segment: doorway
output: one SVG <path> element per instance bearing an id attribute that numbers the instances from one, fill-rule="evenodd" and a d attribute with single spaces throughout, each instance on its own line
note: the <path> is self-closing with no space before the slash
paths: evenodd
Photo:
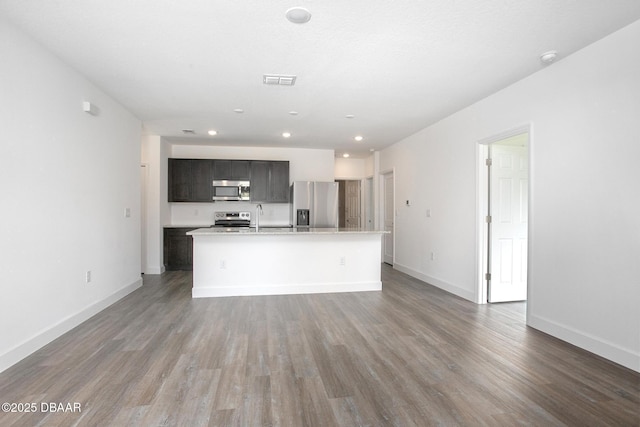
<path id="1" fill-rule="evenodd" d="M 480 151 L 481 175 L 486 178 L 481 181 L 479 194 L 481 201 L 480 218 L 482 233 L 480 253 L 481 277 L 481 302 L 495 303 L 499 302 L 522 301 L 527 300 L 527 274 L 529 189 L 529 131 L 528 127 L 484 141 Z"/>
<path id="2" fill-rule="evenodd" d="M 384 234 L 383 243 L 383 262 L 388 264 L 393 265 L 394 261 L 394 214 L 395 210 L 394 201 L 394 172 L 388 172 L 382 174 L 381 184 L 382 216 L 381 220 L 384 231 L 388 231 L 388 233 Z"/>
<path id="3" fill-rule="evenodd" d="M 344 228 L 357 228 L 361 227 L 361 182 L 358 180 L 339 180 L 339 209 L 339 227 Z"/>

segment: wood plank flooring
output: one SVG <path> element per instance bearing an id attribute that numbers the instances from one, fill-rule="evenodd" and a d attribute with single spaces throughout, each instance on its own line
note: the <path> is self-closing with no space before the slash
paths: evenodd
<path id="1" fill-rule="evenodd" d="M 0 413 L 0 426 L 426 426 L 640 426 L 640 375 L 525 326 L 525 305 L 521 303 L 478 306 L 383 266 L 383 292 L 337 294 L 190 299 L 191 272 L 173 272 L 145 277 L 143 287 L 4 372 L 0 374 L 0 402 L 37 403 L 38 411 L 31 413 Z M 40 412 L 42 402 L 81 403 L 81 412 Z"/>

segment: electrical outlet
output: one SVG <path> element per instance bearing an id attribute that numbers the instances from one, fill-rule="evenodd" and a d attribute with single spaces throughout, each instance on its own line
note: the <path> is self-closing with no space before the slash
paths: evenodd
<path id="1" fill-rule="evenodd" d="M 126 209 L 125 207 L 124 214 L 125 218 L 129 218 L 131 215 L 131 209 L 127 207 Z"/>
<path id="2" fill-rule="evenodd" d="M 430 258 L 433 262 L 436 258 L 435 253 L 433 252 L 431 252 L 430 254 Z"/>
<path id="3" fill-rule="evenodd" d="M 346 258 L 345 256 L 341 256 L 339 262 L 340 266 L 345 266 L 346 264 Z"/>
<path id="4" fill-rule="evenodd" d="M 429 218 L 431 217 L 431 209 L 427 209 L 426 212 L 426 217 Z"/>
<path id="5" fill-rule="evenodd" d="M 222 259 L 220 262 L 220 269 L 225 269 L 227 268 L 227 264 L 225 259 Z"/>
<path id="6" fill-rule="evenodd" d="M 85 279 L 87 284 L 91 282 L 91 271 L 89 270 L 87 271 L 86 272 Z"/>

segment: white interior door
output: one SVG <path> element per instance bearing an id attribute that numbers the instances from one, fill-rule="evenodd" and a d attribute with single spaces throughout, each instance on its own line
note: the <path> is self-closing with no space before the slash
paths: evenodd
<path id="1" fill-rule="evenodd" d="M 393 235 L 394 227 L 394 178 L 392 173 L 388 173 L 383 176 L 383 224 L 384 230 L 389 232 L 388 234 L 384 234 L 383 245 L 383 260 L 385 263 L 393 265 L 394 253 L 394 239 Z"/>
<path id="2" fill-rule="evenodd" d="M 528 151 L 526 146 L 518 145 L 503 145 L 498 142 L 491 145 L 489 150 L 491 159 L 490 192 L 491 231 L 489 240 L 490 266 L 490 277 L 488 289 L 488 302 L 499 302 L 527 300 L 527 256 L 528 170 Z"/>

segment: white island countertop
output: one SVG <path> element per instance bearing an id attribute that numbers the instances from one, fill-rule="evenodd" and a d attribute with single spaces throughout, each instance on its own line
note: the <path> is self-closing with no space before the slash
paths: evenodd
<path id="1" fill-rule="evenodd" d="M 385 231 L 372 230 L 360 228 L 280 228 L 260 227 L 258 232 L 255 228 L 239 228 L 209 227 L 186 232 L 193 238 L 193 281 L 192 296 L 196 298 L 259 295 L 272 295 L 341 292 L 378 291 L 382 290 L 381 273 L 381 242 Z"/>
<path id="2" fill-rule="evenodd" d="M 326 234 L 380 234 L 389 233 L 388 231 L 372 230 L 361 228 L 303 228 L 281 227 L 266 227 L 260 227 L 257 231 L 255 227 L 247 228 L 240 227 L 234 228 L 216 227 L 200 228 L 187 232 L 187 235 L 197 236 L 218 235 L 222 234 L 227 235 L 233 235 L 237 234 L 248 235 L 303 235 Z"/>

